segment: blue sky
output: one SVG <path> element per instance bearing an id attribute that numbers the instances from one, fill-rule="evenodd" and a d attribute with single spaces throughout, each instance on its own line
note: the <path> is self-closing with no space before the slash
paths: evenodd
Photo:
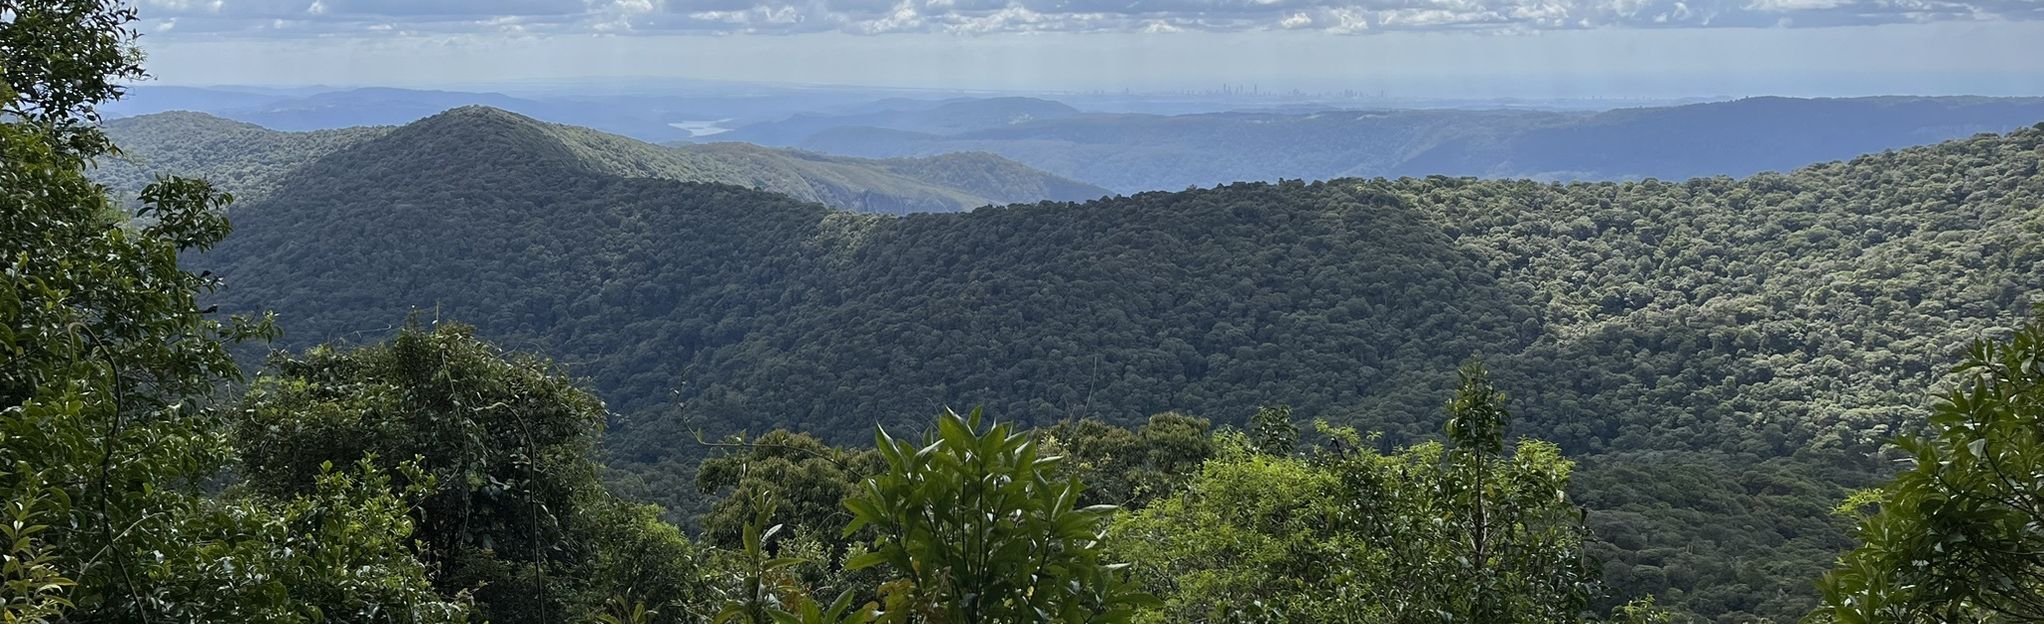
<path id="1" fill-rule="evenodd" d="M 640 76 L 967 89 L 1040 90 L 1165 90 L 1252 84 L 1265 90 L 1355 91 L 1417 97 L 1672 97 L 1775 94 L 1818 96 L 1886 93 L 2044 95 L 2044 0 L 197 0 L 141 0 L 143 43 L 153 72 L 166 84 L 309 84 L 427 86 L 586 76 Z"/>

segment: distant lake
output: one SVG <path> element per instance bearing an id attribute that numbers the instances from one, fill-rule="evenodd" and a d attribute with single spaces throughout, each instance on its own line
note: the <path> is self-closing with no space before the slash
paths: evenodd
<path id="1" fill-rule="evenodd" d="M 729 118 L 720 120 L 696 120 L 668 123 L 669 126 L 689 132 L 692 137 L 708 136 L 731 131 L 732 128 L 723 127 L 721 124 L 731 121 Z"/>

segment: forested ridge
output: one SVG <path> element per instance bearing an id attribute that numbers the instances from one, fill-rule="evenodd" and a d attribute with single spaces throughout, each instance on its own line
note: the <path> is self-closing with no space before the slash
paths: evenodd
<path id="1" fill-rule="evenodd" d="M 542 123 L 505 111 L 477 107 L 465 114 L 511 116 L 539 131 L 525 137 L 534 143 L 503 147 L 522 151 L 563 150 L 580 166 L 618 176 L 734 184 L 862 212 L 958 211 L 985 205 L 1024 201 L 1091 199 L 1109 194 L 1107 190 L 1050 174 L 986 153 L 949 154 L 919 158 L 863 159 L 733 144 L 660 146 L 584 128 Z M 320 157 L 391 132 L 394 127 L 378 126 L 286 133 L 194 112 L 171 112 L 118 119 L 107 123 L 107 132 L 123 149 L 121 156 L 100 161 L 94 178 L 132 196 L 157 174 L 202 176 L 247 200 L 261 197 L 299 168 Z"/>
<path id="2" fill-rule="evenodd" d="M 125 5 L 100 0 L 0 3 L 0 521 L 0 622 L 514 622 L 818 624 L 1008 622 L 2025 622 L 2044 618 L 2044 311 L 2038 303 L 2044 126 L 1743 179 L 1566 184 L 1443 178 L 1265 183 L 906 217 L 860 214 L 737 186 L 637 176 L 566 129 L 487 109 L 462 109 L 356 141 L 285 149 L 306 160 L 243 205 L 198 178 L 158 177 L 127 198 L 86 176 L 116 152 L 95 111 L 141 75 Z"/>
<path id="3" fill-rule="evenodd" d="M 1590 505 L 1608 580 L 1706 615 L 1792 617 L 1812 604 L 1807 581 L 1849 542 L 1831 506 L 1883 470 L 1867 453 L 1919 419 L 1955 348 L 2014 323 L 2040 285 L 2039 128 L 1740 179 L 1561 184 L 1445 178 L 1258 183 L 1067 204 L 1020 205 L 947 215 L 862 216 L 731 187 L 621 178 L 495 143 L 545 131 L 514 117 L 458 111 L 328 156 L 240 212 L 237 235 L 197 262 L 228 280 L 217 300 L 229 311 L 277 310 L 290 346 L 381 337 L 412 310 L 474 323 L 483 336 L 554 356 L 591 380 L 620 416 L 611 458 L 637 492 L 689 509 L 694 429 L 721 432 L 789 427 L 839 441 L 857 439 L 872 422 L 904 424 L 942 406 L 979 406 L 1027 424 L 1091 417 L 1126 425 L 1170 409 L 1237 424 L 1263 404 L 1288 403 L 1300 415 L 1386 432 L 1385 445 L 1422 440 L 1436 432 L 1435 407 L 1461 360 L 1481 355 L 1520 408 L 1518 432 L 1553 440 L 1582 463 L 1576 494 Z"/>

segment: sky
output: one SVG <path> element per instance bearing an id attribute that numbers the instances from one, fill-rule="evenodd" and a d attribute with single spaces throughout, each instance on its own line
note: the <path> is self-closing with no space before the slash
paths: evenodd
<path id="1" fill-rule="evenodd" d="M 1407 97 L 1662 98 L 1762 95 L 1833 96 L 1888 94 L 2044 95 L 2044 0 L 140 0 L 142 43 L 159 83 L 182 85 L 376 85 L 443 88 L 546 79 L 615 76 L 1014 91 L 1159 91 L 1231 88 L 1376 93 Z"/>

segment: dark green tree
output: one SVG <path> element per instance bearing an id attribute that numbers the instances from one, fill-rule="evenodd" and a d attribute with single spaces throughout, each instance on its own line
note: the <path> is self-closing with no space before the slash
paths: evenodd
<path id="1" fill-rule="evenodd" d="M 448 323 L 430 331 L 410 324 L 386 344 L 350 349 L 319 347 L 297 356 L 281 355 L 271 360 L 275 373 L 258 379 L 249 392 L 236 436 L 248 482 L 264 491 L 283 495 L 311 488 L 322 465 L 372 458 L 413 458 L 436 485 L 416 509 L 420 558 L 432 566 L 435 585 L 446 595 L 473 594 L 483 615 L 493 622 L 558 622 L 592 615 L 614 598 L 650 605 L 661 621 L 682 621 L 697 590 L 693 549 L 677 531 L 655 519 L 655 512 L 617 500 L 601 487 L 592 453 L 606 414 L 601 402 L 540 358 L 505 353 L 472 337 L 467 327 Z"/>
<path id="2" fill-rule="evenodd" d="M 1288 405 L 1260 407 L 1250 421 L 1250 441 L 1258 452 L 1278 456 L 1290 455 L 1296 451 L 1298 443 L 1298 425 L 1292 419 L 1292 410 Z"/>
<path id="3" fill-rule="evenodd" d="M 753 521 L 759 510 L 753 506 L 769 493 L 780 511 L 779 522 L 790 534 L 819 539 L 836 551 L 849 543 L 839 532 L 852 519 L 843 502 L 866 476 L 885 469 L 878 453 L 870 449 L 847 449 L 831 446 L 808 434 L 777 430 L 749 439 L 737 439 L 716 445 L 731 452 L 704 460 L 696 474 L 699 491 L 714 498 L 709 511 L 699 519 L 704 539 L 721 547 L 739 546 L 747 522 Z"/>
<path id="4" fill-rule="evenodd" d="M 1912 466 L 1886 485 L 1855 497 L 1847 505 L 1874 508 L 1860 522 L 1858 534 L 1864 545 L 1844 555 L 1820 583 L 1824 604 L 1810 619 L 1852 624 L 1906 622 L 2044 622 L 2044 475 L 2044 308 L 2005 340 L 1975 340 L 1955 370 L 1963 377 L 1936 404 L 1925 435 L 1901 437 L 1896 443 L 1912 459 Z"/>
<path id="5" fill-rule="evenodd" d="M 219 320 L 196 303 L 217 282 L 179 267 L 180 254 L 208 250 L 230 231 L 219 209 L 231 199 L 198 180 L 162 178 L 142 189 L 134 215 L 84 177 L 91 163 L 114 152 L 97 125 L 96 106 L 121 95 L 119 84 L 142 77 L 128 24 L 135 15 L 121 3 L 92 0 L 0 1 L 0 276 L 0 494 L 6 497 L 0 516 L 0 622 L 454 622 L 465 618 L 467 607 L 434 594 L 408 548 L 412 492 L 390 487 L 392 471 L 350 463 L 318 467 L 303 490 L 282 497 L 251 492 L 228 479 L 231 449 L 212 392 L 239 377 L 226 344 L 266 333 L 266 324 Z"/>
<path id="6" fill-rule="evenodd" d="M 1143 426 L 1131 430 L 1093 419 L 1063 422 L 1040 432 L 1040 437 L 1066 458 L 1063 467 L 1087 485 L 1081 499 L 1088 504 L 1101 503 L 1117 505 L 1129 509 L 1141 509 L 1155 499 L 1175 493 L 1214 452 L 1208 420 L 1173 412 L 1153 415 Z"/>

